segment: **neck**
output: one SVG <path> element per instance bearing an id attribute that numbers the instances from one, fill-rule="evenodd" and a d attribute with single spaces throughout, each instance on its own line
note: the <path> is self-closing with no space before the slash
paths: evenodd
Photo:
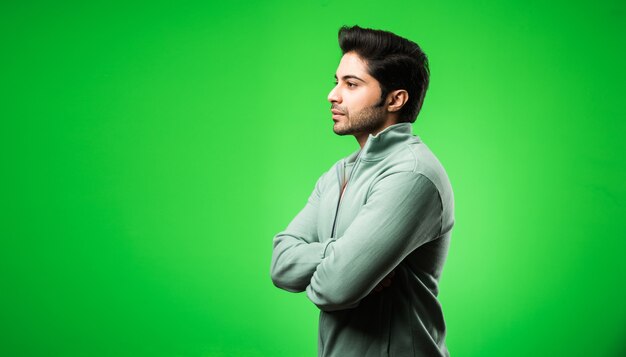
<path id="1" fill-rule="evenodd" d="M 359 144 L 361 149 L 363 148 L 366 142 L 369 135 L 369 133 L 365 133 L 367 134 L 356 134 L 354 135 L 356 139 Z"/>
<path id="2" fill-rule="evenodd" d="M 361 149 L 363 149 L 364 145 L 365 145 L 370 134 L 372 135 L 376 135 L 383 130 L 391 125 L 396 124 L 397 124 L 395 117 L 389 117 L 380 127 L 372 131 L 353 134 L 359 144 Z"/>

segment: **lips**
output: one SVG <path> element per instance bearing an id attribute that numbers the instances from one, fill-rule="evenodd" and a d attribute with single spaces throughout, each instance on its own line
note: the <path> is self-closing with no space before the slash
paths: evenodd
<path id="1" fill-rule="evenodd" d="M 332 114 L 335 115 L 343 115 L 345 114 L 337 110 L 331 110 Z"/>

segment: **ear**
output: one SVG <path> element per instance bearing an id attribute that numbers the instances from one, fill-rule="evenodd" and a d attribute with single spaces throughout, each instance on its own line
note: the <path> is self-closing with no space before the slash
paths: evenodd
<path id="1" fill-rule="evenodd" d="M 389 93 L 387 99 L 388 107 L 388 111 L 395 112 L 399 111 L 408 100 L 409 96 L 407 91 L 402 89 L 398 89 Z"/>

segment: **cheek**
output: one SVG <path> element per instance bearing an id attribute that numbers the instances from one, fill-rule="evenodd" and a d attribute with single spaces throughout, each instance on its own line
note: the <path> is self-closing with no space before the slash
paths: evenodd
<path id="1" fill-rule="evenodd" d="M 378 103 L 379 97 L 376 93 L 373 93 L 370 91 L 365 93 L 360 93 L 358 97 L 354 98 L 353 105 L 354 108 L 361 108 L 359 109 L 371 107 L 377 103 Z"/>

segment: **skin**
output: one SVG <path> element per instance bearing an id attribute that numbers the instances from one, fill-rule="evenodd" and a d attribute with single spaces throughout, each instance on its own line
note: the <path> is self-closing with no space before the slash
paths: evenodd
<path id="1" fill-rule="evenodd" d="M 328 100 L 331 104 L 331 110 L 340 111 L 341 115 L 332 115 L 334 123 L 333 131 L 338 135 L 354 135 L 361 148 L 366 144 L 369 134 L 375 135 L 390 125 L 398 123 L 398 112 L 408 100 L 408 91 L 400 89 L 391 92 L 381 101 L 381 87 L 379 82 L 368 73 L 367 62 L 354 52 L 349 52 L 343 55 L 335 75 L 335 86 L 328 95 Z M 396 270 L 389 273 L 373 290 L 372 293 L 377 293 L 390 286 Z"/>
<path id="2" fill-rule="evenodd" d="M 336 84 L 328 95 L 328 100 L 331 104 L 331 110 L 341 111 L 342 115 L 332 115 L 334 123 L 333 131 L 338 135 L 354 135 L 361 148 L 365 145 L 369 134 L 375 135 L 390 125 L 398 123 L 398 112 L 408 100 L 408 91 L 400 89 L 390 92 L 382 102 L 380 97 L 382 92 L 379 82 L 368 73 L 367 62 L 354 52 L 349 52 L 343 55 L 335 74 Z"/>

